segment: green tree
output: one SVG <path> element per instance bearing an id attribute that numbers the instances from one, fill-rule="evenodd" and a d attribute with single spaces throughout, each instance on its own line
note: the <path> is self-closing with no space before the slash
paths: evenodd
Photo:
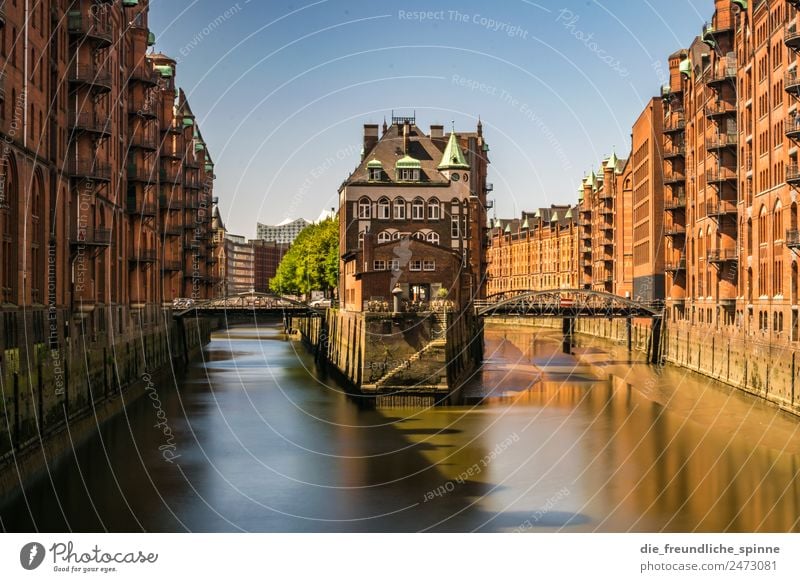
<path id="1" fill-rule="evenodd" d="M 332 219 L 306 227 L 301 231 L 279 265 L 276 275 L 270 282 L 270 287 L 274 292 L 282 294 L 307 294 L 314 290 L 321 290 L 327 295 L 338 283 L 339 260 L 338 239 L 338 222 Z"/>

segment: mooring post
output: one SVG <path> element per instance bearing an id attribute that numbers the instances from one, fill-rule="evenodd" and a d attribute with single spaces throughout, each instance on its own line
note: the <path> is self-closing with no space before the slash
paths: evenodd
<path id="1" fill-rule="evenodd" d="M 571 354 L 573 343 L 574 317 L 564 317 L 562 320 L 562 328 L 563 336 L 562 349 L 564 354 Z"/>
<path id="2" fill-rule="evenodd" d="M 632 319 L 629 315 L 626 319 L 627 344 L 627 348 L 629 353 L 633 352 L 632 351 Z"/>
<path id="3" fill-rule="evenodd" d="M 663 319 L 661 315 L 653 316 L 650 364 L 660 364 L 660 349 Z"/>

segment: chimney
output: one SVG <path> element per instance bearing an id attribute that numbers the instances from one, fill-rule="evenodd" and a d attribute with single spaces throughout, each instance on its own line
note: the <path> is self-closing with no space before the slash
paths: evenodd
<path id="1" fill-rule="evenodd" d="M 430 125 L 430 137 L 433 139 L 439 138 L 443 138 L 444 132 L 444 125 Z"/>
<path id="2" fill-rule="evenodd" d="M 363 242 L 363 272 L 367 272 L 373 270 L 375 238 L 372 232 L 369 230 L 365 232 Z"/>
<path id="3" fill-rule="evenodd" d="M 364 142 L 363 146 L 364 152 L 364 158 L 366 158 L 378 142 L 378 132 L 379 126 L 376 124 L 364 124 Z"/>
<path id="4" fill-rule="evenodd" d="M 406 121 L 403 126 L 403 150 L 405 155 L 409 155 L 408 154 L 409 132 L 410 126 L 408 122 Z"/>

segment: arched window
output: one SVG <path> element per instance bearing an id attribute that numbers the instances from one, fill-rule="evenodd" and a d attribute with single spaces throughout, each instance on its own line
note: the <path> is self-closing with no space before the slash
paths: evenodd
<path id="1" fill-rule="evenodd" d="M 388 231 L 383 231 L 378 234 L 378 238 L 377 239 L 379 244 L 385 243 L 390 241 L 391 239 L 391 235 Z"/>
<path id="2" fill-rule="evenodd" d="M 398 231 L 393 231 L 391 237 L 392 235 L 392 240 L 399 240 L 401 237 L 401 233 Z"/>
<path id="3" fill-rule="evenodd" d="M 767 213 L 766 206 L 762 205 L 759 215 L 758 234 L 759 237 L 758 242 L 759 245 L 767 243 Z"/>
<path id="4" fill-rule="evenodd" d="M 438 245 L 440 242 L 440 237 L 438 233 L 434 232 L 430 232 L 427 236 L 427 242 Z"/>
<path id="5" fill-rule="evenodd" d="M 366 231 L 360 231 L 358 237 L 358 243 L 359 249 L 363 247 L 364 240 Z"/>
<path id="6" fill-rule="evenodd" d="M 0 170 L 2 174 L 3 189 L 0 195 L 0 300 L 5 303 L 16 303 L 16 285 L 18 269 L 17 264 L 17 250 L 19 243 L 17 232 L 17 220 L 19 209 L 17 197 L 17 181 L 16 166 L 13 154 L 9 153 L 8 157 Z"/>
<path id="7" fill-rule="evenodd" d="M 45 274 L 44 253 L 44 215 L 43 184 L 41 174 L 37 171 L 34 177 L 33 192 L 33 198 L 31 206 L 31 268 L 32 272 L 31 289 L 31 300 L 35 303 L 42 303 L 44 299 L 44 278 Z"/>
<path id="8" fill-rule="evenodd" d="M 460 213 L 460 204 L 458 200 L 454 198 L 451 202 L 451 214 L 456 215 Z"/>
<path id="9" fill-rule="evenodd" d="M 412 207 L 412 220 L 425 220 L 425 204 L 422 198 L 417 197 L 413 200 Z"/>
<path id="10" fill-rule="evenodd" d="M 426 240 L 427 235 L 425 231 L 418 231 L 413 234 L 413 238 L 419 240 Z"/>
<path id="11" fill-rule="evenodd" d="M 406 220 L 406 203 L 404 199 L 399 197 L 394 200 L 393 206 L 394 212 L 393 216 L 395 220 Z"/>
<path id="12" fill-rule="evenodd" d="M 390 219 L 390 203 L 388 198 L 381 198 L 378 203 L 378 218 L 386 220 L 386 219 Z"/>
<path id="13" fill-rule="evenodd" d="M 436 198 L 431 198 L 428 202 L 428 220 L 440 220 L 440 201 Z"/>
<path id="14" fill-rule="evenodd" d="M 359 219 L 371 219 L 371 201 L 367 198 L 361 198 L 358 203 L 358 215 Z"/>
<path id="15" fill-rule="evenodd" d="M 783 217 L 782 208 L 780 200 L 777 200 L 775 204 L 773 216 L 773 241 L 783 240 L 784 236 L 783 223 Z"/>

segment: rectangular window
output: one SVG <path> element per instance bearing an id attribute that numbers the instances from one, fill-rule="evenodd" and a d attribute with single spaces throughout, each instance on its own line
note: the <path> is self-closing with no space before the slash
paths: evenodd
<path id="1" fill-rule="evenodd" d="M 412 260 L 410 263 L 410 271 L 414 272 L 418 272 L 422 270 L 422 261 L 420 260 Z"/>
<path id="2" fill-rule="evenodd" d="M 375 260 L 374 263 L 374 270 L 377 271 L 382 271 L 386 270 L 386 262 L 383 260 Z"/>
<path id="3" fill-rule="evenodd" d="M 435 261 L 433 260 L 424 260 L 423 265 L 423 270 L 426 271 L 435 271 Z"/>
<path id="4" fill-rule="evenodd" d="M 380 181 L 382 177 L 382 170 L 378 168 L 370 168 L 368 172 L 369 172 L 369 180 L 372 181 Z"/>
<path id="5" fill-rule="evenodd" d="M 388 203 L 379 203 L 378 212 L 378 218 L 386 220 L 390 218 L 390 208 Z"/>
<path id="6" fill-rule="evenodd" d="M 460 221 L 458 216 L 451 216 L 451 238 L 455 239 L 459 238 Z"/>
<path id="7" fill-rule="evenodd" d="M 430 220 L 439 220 L 440 216 L 440 207 L 439 202 L 434 201 L 429 203 L 428 208 L 428 214 Z"/>
<path id="8" fill-rule="evenodd" d="M 424 220 L 425 216 L 424 215 L 424 204 L 420 203 L 414 203 L 412 206 L 412 220 Z"/>
<path id="9" fill-rule="evenodd" d="M 399 260 L 397 259 L 393 259 L 388 262 L 389 268 L 389 270 L 394 271 L 399 271 L 400 269 Z"/>
<path id="10" fill-rule="evenodd" d="M 394 219 L 399 220 L 404 220 L 406 217 L 406 207 L 405 203 L 397 203 L 397 201 L 394 205 Z"/>

